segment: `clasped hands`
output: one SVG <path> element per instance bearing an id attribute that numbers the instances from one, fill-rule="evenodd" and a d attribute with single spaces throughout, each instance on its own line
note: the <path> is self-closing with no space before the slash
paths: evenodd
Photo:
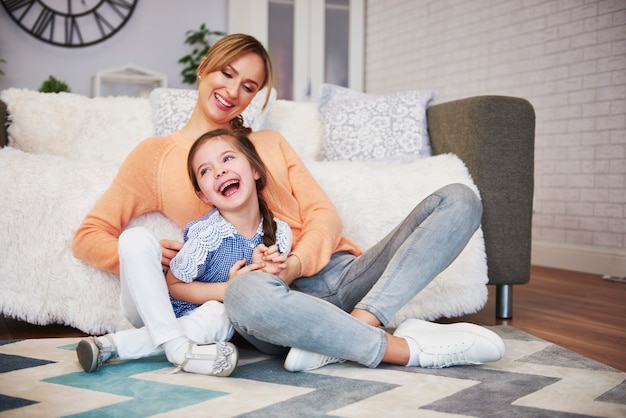
<path id="1" fill-rule="evenodd" d="M 297 257 L 290 257 L 291 263 L 288 263 L 288 257 L 280 254 L 277 244 L 269 247 L 263 244 L 259 244 L 253 251 L 252 261 L 249 265 L 245 265 L 248 260 L 245 259 L 237 261 L 229 270 L 229 280 L 243 273 L 254 271 L 260 271 L 275 275 L 290 283 L 300 274 L 300 262 Z M 161 262 L 164 269 L 168 270 L 171 261 L 182 247 L 182 243 L 175 240 L 161 240 L 160 242 L 162 253 L 162 258 Z"/>

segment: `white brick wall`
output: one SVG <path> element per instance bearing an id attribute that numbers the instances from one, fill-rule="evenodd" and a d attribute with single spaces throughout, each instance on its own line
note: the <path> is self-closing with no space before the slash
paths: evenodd
<path id="1" fill-rule="evenodd" d="M 366 25 L 366 90 L 372 94 L 420 88 L 432 88 L 439 91 L 439 102 L 476 95 L 497 94 L 524 97 L 532 103 L 537 115 L 536 140 L 535 215 L 533 225 L 533 241 L 604 248 L 626 255 L 626 0 L 369 0 L 367 4 Z"/>

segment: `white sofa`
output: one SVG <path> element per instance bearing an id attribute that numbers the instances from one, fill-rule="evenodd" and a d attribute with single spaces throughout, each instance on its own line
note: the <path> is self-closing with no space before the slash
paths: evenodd
<path id="1" fill-rule="evenodd" d="M 3 256 L 0 260 L 0 309 L 4 315 L 36 324 L 62 323 L 93 335 L 122 329 L 128 326 L 120 311 L 118 298 L 119 282 L 118 277 L 85 264 L 72 256 L 71 247 L 73 232 L 99 196 L 107 187 L 125 156 L 140 141 L 154 134 L 153 107 L 149 99 L 124 97 L 90 98 L 69 93 L 47 94 L 18 89 L 9 89 L 0 93 L 0 98 L 8 111 L 6 131 L 8 142 L 0 151 L 0 246 Z M 457 182 L 467 184 L 479 193 L 464 163 L 455 154 L 447 153 L 403 163 L 396 161 L 320 161 L 318 157 L 326 128 L 319 118 L 317 104 L 277 100 L 272 105 L 264 126 L 282 132 L 335 204 L 344 222 L 344 234 L 366 249 L 387 233 L 427 194 L 448 183 Z M 475 312 L 483 307 L 487 299 L 488 270 L 483 231 L 479 229 L 461 255 L 422 292 L 397 314 L 392 325 L 407 317 L 431 319 L 457 316 Z M 133 222 L 148 226 L 160 237 L 181 238 L 181 231 L 159 214 L 153 212 Z"/>

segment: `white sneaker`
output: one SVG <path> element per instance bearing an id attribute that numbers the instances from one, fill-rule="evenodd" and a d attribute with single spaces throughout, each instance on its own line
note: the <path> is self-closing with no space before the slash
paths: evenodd
<path id="1" fill-rule="evenodd" d="M 206 344 L 190 344 L 184 360 L 177 368 L 187 372 L 224 377 L 230 375 L 236 368 L 238 361 L 238 350 L 231 342 L 217 342 Z"/>
<path id="2" fill-rule="evenodd" d="M 506 348 L 504 343 L 498 335 L 483 327 L 468 323 L 440 324 L 414 319 L 406 319 L 394 332 L 394 336 L 412 338 L 419 346 L 421 351 L 419 357 L 420 366 L 426 368 L 440 368 L 461 365 L 471 365 L 482 364 L 499 360 L 505 354 Z"/>
<path id="3" fill-rule="evenodd" d="M 291 372 L 307 371 L 317 369 L 329 364 L 342 363 L 346 361 L 346 360 L 312 352 L 296 348 L 291 348 L 284 362 L 284 368 Z"/>

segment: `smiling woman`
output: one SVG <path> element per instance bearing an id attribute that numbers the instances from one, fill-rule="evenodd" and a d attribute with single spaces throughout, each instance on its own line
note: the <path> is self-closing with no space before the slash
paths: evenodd
<path id="1" fill-rule="evenodd" d="M 83 47 L 93 45 L 109 38 L 118 32 L 129 20 L 132 15 L 138 0 L 68 0 L 64 2 L 40 0 L 12 1 L 7 0 L 2 0 L 2 4 L 15 23 L 31 35 L 40 40 L 53 45 L 67 47 Z"/>

